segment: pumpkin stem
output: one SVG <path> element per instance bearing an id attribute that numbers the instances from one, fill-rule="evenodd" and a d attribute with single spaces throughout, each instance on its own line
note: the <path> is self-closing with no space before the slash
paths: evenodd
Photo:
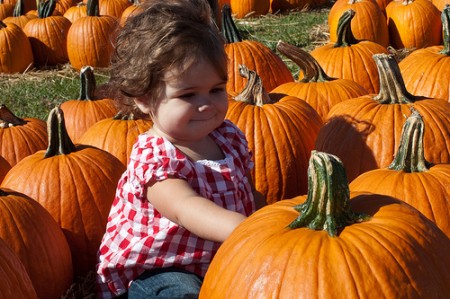
<path id="1" fill-rule="evenodd" d="M 24 7 L 23 0 L 17 0 L 17 1 L 14 8 L 13 13 L 13 17 L 19 17 L 23 15 L 24 15 Z"/>
<path id="2" fill-rule="evenodd" d="M 42 18 L 46 18 L 52 15 L 55 9 L 56 5 L 56 0 L 38 0 L 37 5 L 37 7 L 38 17 L 42 19 Z"/>
<path id="3" fill-rule="evenodd" d="M 7 28 L 7 26 L 1 19 L 0 22 L 0 29 Z"/>
<path id="4" fill-rule="evenodd" d="M 12 127 L 15 126 L 19 125 L 23 125 L 27 123 L 24 119 L 18 117 L 13 113 L 3 104 L 1 104 L 0 107 L 0 128 Z"/>
<path id="5" fill-rule="evenodd" d="M 336 80 L 326 75 L 323 69 L 319 64 L 315 58 L 307 52 L 298 47 L 289 44 L 281 41 L 279 41 L 276 48 L 281 54 L 292 60 L 295 64 L 299 66 L 300 70 L 303 72 L 304 76 L 301 82 L 324 82 Z"/>
<path id="6" fill-rule="evenodd" d="M 228 4 L 224 4 L 222 10 L 222 32 L 228 44 L 232 43 L 241 42 L 242 40 L 241 36 L 232 18 L 231 8 Z"/>
<path id="7" fill-rule="evenodd" d="M 344 47 L 353 45 L 359 43 L 359 40 L 356 39 L 351 29 L 351 21 L 355 15 L 355 11 L 351 9 L 349 9 L 343 13 L 339 19 L 338 23 L 337 32 L 337 40 L 335 44 L 334 43 L 334 47 Z"/>
<path id="8" fill-rule="evenodd" d="M 1 189 L 0 190 L 0 196 L 4 197 L 2 196 L 7 196 L 10 194 L 5 191 Z"/>
<path id="9" fill-rule="evenodd" d="M 112 118 L 115 120 L 134 120 L 135 118 L 134 113 L 131 112 L 125 113 L 121 111 L 120 111 Z"/>
<path id="10" fill-rule="evenodd" d="M 424 123 L 420 114 L 412 107 L 411 108 L 412 114 L 407 119 L 402 129 L 400 145 L 393 161 L 388 168 L 392 170 L 397 170 L 410 173 L 413 172 L 426 172 L 430 163 L 425 160 L 424 155 L 424 147 L 423 143 L 424 129 Z"/>
<path id="11" fill-rule="evenodd" d="M 314 230 L 326 230 L 331 237 L 337 236 L 337 230 L 353 223 L 365 221 L 369 219 L 368 215 L 352 211 L 350 205 L 350 193 L 347 178 L 343 164 L 338 157 L 330 154 L 313 150 L 309 161 L 308 172 L 308 189 L 307 198 L 305 202 L 294 207 L 294 209 L 301 213 L 289 226 L 291 228 L 307 227 Z"/>
<path id="12" fill-rule="evenodd" d="M 96 82 L 93 69 L 91 66 L 83 66 L 81 70 L 80 71 L 80 93 L 79 100 L 94 100 L 94 94 L 96 86 Z"/>
<path id="13" fill-rule="evenodd" d="M 49 143 L 46 153 L 44 155 L 45 158 L 52 157 L 59 155 L 66 155 L 76 151 L 76 148 L 69 136 L 66 129 L 63 111 L 58 105 L 50 111 L 47 122 Z"/>
<path id="14" fill-rule="evenodd" d="M 443 27 L 443 42 L 444 48 L 439 53 L 446 55 L 450 55 L 450 5 L 446 4 L 441 14 L 441 19 Z"/>
<path id="15" fill-rule="evenodd" d="M 374 54 L 373 57 L 377 66 L 380 80 L 380 89 L 379 94 L 372 98 L 381 104 L 400 104 L 413 103 L 420 98 L 409 93 L 406 89 L 398 63 L 393 54 L 388 54 L 383 53 L 379 54 Z"/>
<path id="16" fill-rule="evenodd" d="M 87 8 L 87 16 L 99 16 L 99 0 L 88 0 L 86 6 L 87 4 L 86 10 Z"/>
<path id="17" fill-rule="evenodd" d="M 238 95 L 234 97 L 235 100 L 243 102 L 261 107 L 266 104 L 271 104 L 275 102 L 270 98 L 268 94 L 265 90 L 263 86 L 262 81 L 255 71 L 249 69 L 244 65 L 239 65 L 239 72 L 241 76 L 248 79 L 247 83 L 243 90 Z"/>

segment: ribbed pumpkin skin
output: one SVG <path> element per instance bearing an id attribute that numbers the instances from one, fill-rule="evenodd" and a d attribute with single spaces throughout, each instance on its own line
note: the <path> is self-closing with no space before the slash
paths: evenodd
<path id="1" fill-rule="evenodd" d="M 450 83 L 448 79 L 448 74 L 450 71 L 450 57 L 449 55 L 438 53 L 445 47 L 441 46 L 432 46 L 416 50 L 399 62 L 399 65 L 403 78 L 407 90 L 414 94 L 432 98 L 443 99 L 450 102 Z"/>
<path id="2" fill-rule="evenodd" d="M 32 118 L 24 118 L 27 124 L 3 128 L 0 128 L 0 155 L 6 159 L 12 167 L 13 166 L 26 157 L 40 150 L 46 149 L 48 145 L 47 124 L 43 120 Z"/>
<path id="3" fill-rule="evenodd" d="M 50 16 L 43 18 L 35 18 L 28 21 L 23 30 L 29 38 L 33 52 L 34 60 L 37 65 L 51 65 L 62 64 L 68 62 L 67 43 L 67 35 L 72 22 L 62 16 Z"/>
<path id="4" fill-rule="evenodd" d="M 300 98 L 300 99 L 304 100 L 315 109 L 320 116 L 325 119 L 331 107 L 345 100 L 361 96 L 367 94 L 367 91 L 360 85 L 352 80 L 340 79 L 326 82 L 291 82 L 285 83 L 272 90 L 271 93 L 281 93 Z"/>
<path id="5" fill-rule="evenodd" d="M 87 13 L 86 4 L 82 2 L 80 2 L 75 6 L 73 6 L 67 9 L 63 16 L 70 20 L 71 22 L 72 23 L 79 18 L 87 16 Z"/>
<path id="6" fill-rule="evenodd" d="M 93 125 L 99 121 L 113 116 L 118 112 L 113 99 L 105 98 L 106 99 L 86 100 L 71 100 L 64 102 L 60 105 L 61 109 L 64 111 L 66 123 L 66 127 L 70 137 L 73 142 L 78 143 L 85 132 Z"/>
<path id="7" fill-rule="evenodd" d="M 119 20 L 121 16 L 125 9 L 132 5 L 132 2 L 127 0 L 103 0 L 99 5 L 99 12 L 100 16 L 102 16 L 106 15 L 111 16 Z"/>
<path id="8" fill-rule="evenodd" d="M 253 159 L 255 166 L 252 170 L 252 176 L 257 190 L 262 193 L 269 204 L 278 200 L 293 197 L 307 192 L 307 171 L 309 157 L 322 122 L 321 118 L 313 108 L 305 102 L 296 97 L 286 96 L 274 104 L 266 104 L 261 107 L 236 101 L 230 101 L 226 118 L 231 120 L 244 132 L 250 148 L 254 155 Z"/>
<path id="9" fill-rule="evenodd" d="M 77 150 L 69 154 L 44 158 L 45 151 L 40 151 L 23 159 L 10 170 L 2 182 L 2 186 L 25 194 L 38 201 L 53 217 L 63 230 L 70 246 L 73 258 L 75 275 L 80 275 L 92 270 L 96 262 L 96 253 L 105 229 L 107 218 L 115 193 L 116 185 L 125 168 L 119 160 L 109 153 L 96 148 L 84 146 L 77 146 Z"/>
<path id="10" fill-rule="evenodd" d="M 20 193 L 5 189 L 0 189 L 6 193 L 0 195 L 0 215 L 0 238 L 4 240 L 17 255 L 24 265 L 37 293 L 39 298 L 58 299 L 63 295 L 73 282 L 72 259 L 69 246 L 62 231 L 59 226 L 49 213 L 36 201 Z"/>
<path id="11" fill-rule="evenodd" d="M 379 44 L 385 47 L 389 46 L 389 33 L 386 18 L 378 4 L 373 0 L 339 0 L 333 3 L 328 16 L 328 22 L 331 42 L 337 42 L 337 35 L 338 21 L 343 12 L 349 9 L 353 9 L 356 13 L 355 17 L 352 20 L 351 26 L 354 36 L 359 40 L 368 40 Z"/>
<path id="12" fill-rule="evenodd" d="M 80 143 L 97 147 L 110 153 L 119 159 L 125 166 L 128 165 L 129 160 L 132 148 L 137 139 L 138 135 L 147 131 L 151 128 L 152 124 L 151 120 L 136 119 L 138 120 L 127 120 L 108 118 L 98 122 L 86 131 L 80 139 Z"/>
<path id="13" fill-rule="evenodd" d="M 205 277 L 199 298 L 296 298 L 346 298 L 450 298 L 450 289 L 448 285 L 450 278 L 450 260 L 448 256 L 450 249 L 450 241 L 436 226 L 410 206 L 390 198 L 379 195 L 359 195 L 351 193 L 351 206 L 354 211 L 367 213 L 372 216 L 371 220 L 346 226 L 337 237 L 331 237 L 324 231 L 317 231 L 306 228 L 290 229 L 286 227 L 300 214 L 293 209 L 294 205 L 304 202 L 304 196 L 278 202 L 259 210 L 242 223 L 221 246 L 213 260 Z"/>
<path id="14" fill-rule="evenodd" d="M 17 24 L 5 23 L 0 25 L 0 45 L 2 45 L 2 49 L 0 52 L 0 73 L 19 73 L 25 71 L 34 61 L 33 54 L 30 42 L 28 38 L 21 28 Z"/>
<path id="15" fill-rule="evenodd" d="M 74 69 L 79 70 L 85 65 L 89 65 L 93 67 L 108 67 L 110 63 L 110 59 L 113 51 L 113 45 L 115 37 L 115 32 L 119 23 L 114 17 L 105 15 L 103 16 L 88 16 L 77 19 L 70 28 L 67 38 L 67 48 L 69 61 Z"/>
<path id="16" fill-rule="evenodd" d="M 431 167 L 425 172 L 410 173 L 402 171 L 391 170 L 386 168 L 373 170 L 362 174 L 350 183 L 350 189 L 354 191 L 363 191 L 386 195 L 399 199 L 411 205 L 417 209 L 436 224 L 449 238 L 450 236 L 450 170 L 450 164 L 436 164 Z"/>
<path id="17" fill-rule="evenodd" d="M 374 169 L 387 167 L 391 162 L 399 144 L 403 124 L 405 120 L 405 116 L 411 113 L 409 104 L 380 104 L 371 98 L 375 95 L 369 95 L 344 101 L 336 105 L 330 110 L 326 122 L 319 132 L 315 149 L 337 155 L 345 165 L 349 182 L 364 172 Z M 450 163 L 450 140 L 449 136 L 450 124 L 449 114 L 450 110 L 450 103 L 436 99 L 418 100 L 412 105 L 423 117 L 426 127 L 424 139 L 425 153 L 425 159 L 432 163 Z"/>
<path id="18" fill-rule="evenodd" d="M 38 299 L 36 292 L 33 287 L 32 283 L 24 266 L 17 256 L 8 246 L 6 242 L 0 239 L 0 299 Z"/>
<path id="19" fill-rule="evenodd" d="M 279 56 L 266 46 L 256 41 L 247 40 L 243 40 L 240 42 L 229 43 L 225 45 L 225 50 L 229 59 L 228 66 L 228 74 L 227 91 L 232 94 L 241 92 L 246 85 L 247 81 L 239 75 L 239 65 L 245 65 L 250 69 L 256 71 L 261 78 L 265 89 L 269 91 L 284 83 L 294 81 L 292 74 L 286 65 Z"/>
<path id="20" fill-rule="evenodd" d="M 232 11 L 233 15 L 237 18 L 243 18 L 248 15 L 254 17 L 267 14 L 270 8 L 270 0 L 230 0 L 230 4 Z"/>
<path id="21" fill-rule="evenodd" d="M 395 0 L 389 3 L 386 8 L 387 21 L 389 32 L 390 45 L 396 49 L 409 48 L 414 48 L 418 49 L 441 44 L 442 40 L 442 25 L 440 11 L 428 0 L 409 0 L 405 1 Z"/>

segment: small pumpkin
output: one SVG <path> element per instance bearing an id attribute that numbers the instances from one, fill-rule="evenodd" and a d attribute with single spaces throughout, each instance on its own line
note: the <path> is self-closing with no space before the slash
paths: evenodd
<path id="1" fill-rule="evenodd" d="M 14 166 L 7 174 L 2 183 L 2 187 L 11 189 L 29 196 L 39 202 L 53 217 L 63 230 L 72 253 L 74 274 L 76 276 L 85 274 L 95 268 L 97 251 L 105 230 L 107 219 L 114 196 L 118 180 L 125 170 L 125 166 L 115 157 L 109 153 L 100 149 L 84 145 L 75 146 L 68 136 L 65 126 L 63 112 L 58 106 L 50 111 L 48 119 L 48 128 L 49 144 L 46 150 L 39 151 L 25 158 Z"/>
<path id="2" fill-rule="evenodd" d="M 412 114 L 409 116 L 404 124 L 400 143 L 398 150 L 392 162 L 387 168 L 377 169 L 363 173 L 350 183 L 350 189 L 353 191 L 359 191 L 375 193 L 391 196 L 401 200 L 411 205 L 417 209 L 432 221 L 450 238 L 450 204 L 449 200 L 450 196 L 450 164 L 431 164 L 426 161 L 424 157 L 424 146 L 423 142 L 425 125 L 421 116 L 416 110 L 412 109 Z"/>
<path id="3" fill-rule="evenodd" d="M 0 20 L 0 43 L 2 46 L 2 50 L 0 53 L 0 73 L 21 73 L 33 66 L 34 60 L 32 49 L 29 39 L 23 31 L 18 25 L 11 23 L 5 23 Z"/>
<path id="4" fill-rule="evenodd" d="M 234 16 L 239 19 L 245 18 L 254 17 L 265 15 L 269 12 L 270 8 L 270 0 L 230 0 L 230 7 L 232 8 Z"/>
<path id="5" fill-rule="evenodd" d="M 87 8 L 86 3 L 82 2 L 77 3 L 77 5 L 73 6 L 72 6 L 66 10 L 63 16 L 67 18 L 72 23 L 79 18 L 87 16 Z"/>
<path id="6" fill-rule="evenodd" d="M 95 93 L 96 89 L 96 82 L 94 70 L 91 66 L 84 66 L 80 71 L 80 91 L 78 99 L 67 100 L 61 103 L 60 108 L 64 111 L 66 128 L 70 138 L 73 142 L 78 143 L 82 135 L 93 125 L 97 122 L 103 119 L 112 117 L 117 114 L 118 110 L 115 103 L 114 99 L 109 98 L 97 97 Z"/>
<path id="7" fill-rule="evenodd" d="M 2 20 L 5 24 L 9 23 L 13 23 L 17 25 L 21 28 L 23 29 L 25 25 L 30 19 L 37 18 L 37 16 L 33 14 L 30 14 L 26 13 L 25 7 L 24 0 L 17 0 L 16 4 L 15 4 L 12 16 L 7 17 Z"/>
<path id="8" fill-rule="evenodd" d="M 308 195 L 282 200 L 259 210 L 242 222 L 223 243 L 210 264 L 202 285 L 199 298 L 359 298 L 449 298 L 450 264 L 450 239 L 433 223 L 414 208 L 398 200 L 382 195 L 350 192 L 342 162 L 336 157 L 326 153 L 314 151 L 311 155 L 308 171 Z"/>

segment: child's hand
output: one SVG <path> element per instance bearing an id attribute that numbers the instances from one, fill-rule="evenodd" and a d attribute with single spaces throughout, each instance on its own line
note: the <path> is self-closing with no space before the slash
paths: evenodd
<path id="1" fill-rule="evenodd" d="M 228 210 L 201 196 L 193 190 L 191 186 L 184 180 L 180 179 L 166 179 L 166 180 L 154 183 L 153 185 L 148 187 L 147 193 L 147 197 L 156 210 L 169 219 L 174 222 L 200 237 L 212 241 L 223 242 L 229 235 L 246 217 L 239 213 Z"/>

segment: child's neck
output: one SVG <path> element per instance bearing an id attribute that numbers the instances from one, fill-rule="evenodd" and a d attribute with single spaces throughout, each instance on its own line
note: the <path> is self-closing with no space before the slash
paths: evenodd
<path id="1" fill-rule="evenodd" d="M 220 147 L 209 137 L 204 138 L 200 141 L 188 145 L 182 144 L 174 144 L 178 149 L 184 153 L 187 157 L 193 161 L 204 160 L 211 160 L 215 161 L 223 159 L 224 155 Z"/>

